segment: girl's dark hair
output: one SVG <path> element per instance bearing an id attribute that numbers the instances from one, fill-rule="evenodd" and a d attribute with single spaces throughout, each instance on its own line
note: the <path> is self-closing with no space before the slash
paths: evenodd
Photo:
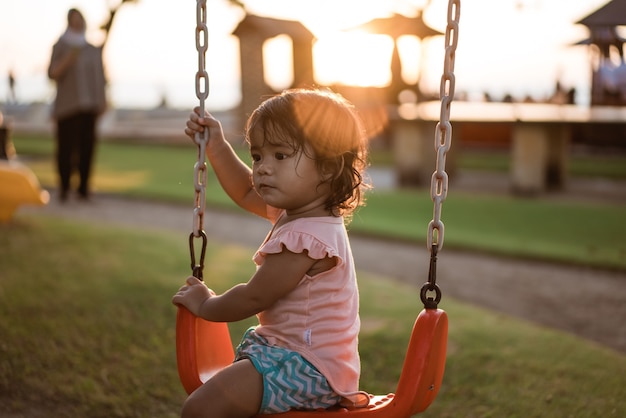
<path id="1" fill-rule="evenodd" d="M 367 165 L 367 138 L 364 127 L 355 107 L 340 95 L 329 90 L 311 89 L 291 89 L 266 100 L 250 115 L 246 128 L 246 140 L 250 143 L 250 136 L 259 127 L 266 141 L 272 143 L 287 143 L 293 147 L 296 152 L 302 151 L 315 160 L 317 168 L 329 181 L 331 193 L 326 202 L 326 209 L 337 216 L 349 216 L 356 208 L 364 203 L 364 190 L 370 187 L 363 179 L 363 172 Z"/>

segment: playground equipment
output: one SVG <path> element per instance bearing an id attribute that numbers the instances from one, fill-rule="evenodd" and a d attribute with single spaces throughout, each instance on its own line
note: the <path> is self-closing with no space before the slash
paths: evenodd
<path id="1" fill-rule="evenodd" d="M 49 193 L 41 188 L 38 180 L 30 168 L 19 162 L 15 161 L 4 161 L 0 160 L 0 222 L 8 222 L 12 217 L 14 213 L 20 205 L 46 205 L 49 201 Z"/>
<path id="2" fill-rule="evenodd" d="M 0 112 L 0 223 L 8 222 L 12 217 L 14 213 L 20 205 L 46 205 L 49 200 L 49 192 L 42 190 L 37 178 L 30 168 L 14 159 L 14 150 L 9 138 L 9 128 L 4 125 L 2 115 Z"/>
<path id="3" fill-rule="evenodd" d="M 431 181 L 431 197 L 434 203 L 433 218 L 428 226 L 427 245 L 430 251 L 430 265 L 428 279 L 419 292 L 423 309 L 416 318 L 396 392 L 385 395 L 370 395 L 369 406 L 362 408 L 350 408 L 338 407 L 317 411 L 291 411 L 276 415 L 286 418 L 307 417 L 317 415 L 332 417 L 363 416 L 389 418 L 407 418 L 426 409 L 434 400 L 442 384 L 446 357 L 448 322 L 447 314 L 438 307 L 442 294 L 436 282 L 436 269 L 437 255 L 443 244 L 444 226 L 441 217 L 442 204 L 447 195 L 448 177 L 445 168 L 446 155 L 451 145 L 452 130 L 450 122 L 450 107 L 455 89 L 454 60 L 458 37 L 458 25 L 460 14 L 460 0 L 448 0 L 448 21 L 445 36 L 446 53 L 440 87 L 441 107 L 440 119 L 435 131 L 436 168 Z M 179 307 L 177 312 L 176 335 L 176 346 L 179 377 L 186 392 L 191 393 L 234 359 L 234 351 L 227 324 L 209 322 L 195 316 L 184 307 Z M 205 204 L 206 169 L 205 154 L 209 131 L 205 129 L 203 133 L 196 135 L 195 142 L 198 147 L 198 159 L 194 166 L 195 185 L 194 229 L 189 237 L 192 273 L 201 281 L 208 236 L 203 229 L 203 220 Z M 208 75 L 205 68 L 205 57 L 208 41 L 206 21 L 206 0 L 197 0 L 196 46 L 198 53 L 198 70 L 196 74 L 196 94 L 200 102 L 200 114 L 204 114 L 205 101 L 208 96 Z M 195 240 L 200 240 L 200 254 L 196 258 Z"/>

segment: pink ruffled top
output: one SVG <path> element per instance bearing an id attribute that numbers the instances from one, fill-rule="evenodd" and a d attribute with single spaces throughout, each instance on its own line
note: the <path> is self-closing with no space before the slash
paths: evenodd
<path id="1" fill-rule="evenodd" d="M 268 309 L 258 314 L 259 325 L 255 331 L 271 343 L 296 351 L 313 364 L 327 379 L 333 390 L 356 406 L 368 404 L 368 395 L 359 391 L 360 361 L 358 350 L 358 334 L 360 329 L 358 288 L 352 254 L 343 218 L 327 216 L 296 219 L 274 229 L 252 258 L 258 267 L 262 265 L 267 254 L 281 253 L 284 247 L 294 253 L 306 252 L 313 259 L 335 258 L 335 267 L 312 277 L 305 275 L 295 289 Z"/>

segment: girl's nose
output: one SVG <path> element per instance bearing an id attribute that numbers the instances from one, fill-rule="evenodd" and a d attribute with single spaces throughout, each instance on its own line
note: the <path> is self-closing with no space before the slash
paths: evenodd
<path id="1" fill-rule="evenodd" d="M 262 175 L 266 175 L 271 173 L 271 165 L 266 162 L 259 162 L 257 165 L 257 173 Z"/>

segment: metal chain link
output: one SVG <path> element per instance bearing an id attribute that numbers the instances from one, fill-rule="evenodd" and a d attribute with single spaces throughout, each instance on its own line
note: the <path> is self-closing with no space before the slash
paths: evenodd
<path id="1" fill-rule="evenodd" d="M 426 309 L 436 309 L 442 297 L 442 293 L 436 282 L 436 267 L 438 251 L 442 248 L 444 237 L 444 225 L 441 219 L 442 203 L 447 198 L 448 184 L 448 176 L 445 170 L 446 156 L 451 146 L 452 128 L 450 121 L 450 109 L 455 89 L 455 77 L 454 73 L 455 55 L 458 42 L 458 34 L 460 14 L 460 0 L 449 0 L 448 7 L 448 19 L 445 36 L 445 53 L 443 74 L 441 78 L 440 89 L 441 106 L 440 119 L 436 127 L 434 142 L 436 153 L 436 167 L 431 179 L 431 198 L 434 204 L 433 217 L 428 226 L 427 246 L 430 251 L 430 260 L 428 280 L 422 287 L 420 293 L 420 298 Z"/>
<path id="2" fill-rule="evenodd" d="M 448 21 L 445 36 L 445 51 L 444 68 L 440 86 L 441 109 L 440 114 L 440 120 L 436 127 L 435 134 L 436 168 L 431 179 L 431 198 L 434 203 L 433 217 L 428 226 L 428 234 L 427 245 L 430 250 L 435 244 L 438 250 L 442 249 L 444 237 L 444 225 L 441 219 L 442 202 L 447 198 L 448 184 L 448 176 L 445 170 L 446 156 L 451 146 L 452 134 L 452 127 L 450 121 L 450 110 L 455 88 L 455 77 L 454 73 L 455 55 L 458 42 L 458 33 L 460 13 L 460 0 L 450 0 L 448 4 Z"/>
<path id="3" fill-rule="evenodd" d="M 196 133 L 194 141 L 198 147 L 198 156 L 194 168 L 194 182 L 195 194 L 193 214 L 193 228 L 189 238 L 192 271 L 194 276 L 202 280 L 202 273 L 207 243 L 207 237 L 203 228 L 206 199 L 207 167 L 206 160 L 206 147 L 209 135 L 209 130 L 205 129 L 200 133 Z M 209 80 L 206 68 L 205 57 L 208 46 L 208 29 L 206 23 L 206 0 L 196 0 L 196 47 L 198 55 L 198 68 L 195 78 L 195 85 L 196 95 L 199 101 L 200 114 L 205 115 L 205 102 L 209 93 Z M 200 238 L 202 242 L 200 260 L 196 262 L 194 238 Z"/>

